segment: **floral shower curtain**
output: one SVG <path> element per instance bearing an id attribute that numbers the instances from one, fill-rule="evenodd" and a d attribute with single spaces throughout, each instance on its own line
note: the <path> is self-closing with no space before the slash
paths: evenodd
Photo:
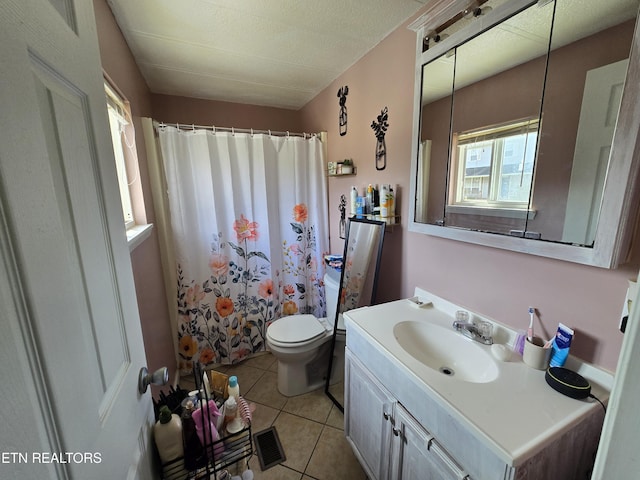
<path id="1" fill-rule="evenodd" d="M 267 325 L 281 316 L 302 313 L 324 316 L 325 310 L 323 275 L 323 256 L 328 250 L 328 225 L 327 196 L 321 140 L 316 137 L 280 136 L 223 132 L 203 129 L 185 130 L 161 125 L 158 129 L 160 150 L 167 182 L 169 208 L 175 247 L 177 278 L 178 339 L 181 368 L 189 368 L 193 360 L 203 364 L 234 363 L 265 348 Z"/>

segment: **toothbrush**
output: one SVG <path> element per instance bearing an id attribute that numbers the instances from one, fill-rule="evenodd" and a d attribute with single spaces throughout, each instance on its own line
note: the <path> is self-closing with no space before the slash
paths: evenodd
<path id="1" fill-rule="evenodd" d="M 531 342 L 533 338 L 533 331 L 534 313 L 534 309 L 533 307 L 529 307 L 528 311 L 530 316 L 530 321 L 529 326 L 527 332 L 527 339 Z"/>

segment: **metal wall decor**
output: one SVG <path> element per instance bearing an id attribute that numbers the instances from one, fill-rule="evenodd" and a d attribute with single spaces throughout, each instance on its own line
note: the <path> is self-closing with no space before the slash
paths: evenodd
<path id="1" fill-rule="evenodd" d="M 346 197 L 343 193 L 340 198 L 339 211 L 340 211 L 339 234 L 340 239 L 345 239 L 346 229 Z"/>
<path id="2" fill-rule="evenodd" d="M 386 106 L 377 117 L 377 121 L 372 121 L 371 127 L 374 131 L 376 139 L 376 145 L 375 164 L 377 170 L 384 170 L 386 167 L 386 150 L 385 135 L 389 126 L 388 121 L 388 109 Z"/>
<path id="3" fill-rule="evenodd" d="M 344 86 L 339 89 L 337 93 L 337 97 L 339 98 L 340 111 L 339 116 L 339 128 L 340 136 L 345 136 L 347 132 L 347 116 L 346 97 L 348 94 L 349 90 L 348 86 Z"/>

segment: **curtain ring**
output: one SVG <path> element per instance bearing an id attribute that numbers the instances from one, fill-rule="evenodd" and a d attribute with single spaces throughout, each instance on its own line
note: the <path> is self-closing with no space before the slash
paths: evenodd
<path id="1" fill-rule="evenodd" d="M 195 130 L 195 126 L 196 125 L 192 124 L 192 132 L 195 133 L 196 131 Z"/>
<path id="2" fill-rule="evenodd" d="M 268 132 L 268 135 L 271 136 L 271 130 L 269 128 Z"/>
<path id="3" fill-rule="evenodd" d="M 251 131 L 250 134 L 252 138 L 254 134 L 253 129 L 254 128 L 251 128 Z"/>
<path id="4" fill-rule="evenodd" d="M 289 131 L 286 132 L 287 136 L 287 140 L 288 139 L 290 135 L 289 132 Z"/>
<path id="5" fill-rule="evenodd" d="M 216 132 L 216 128 L 215 125 L 212 125 L 212 131 L 215 135 Z"/>
<path id="6" fill-rule="evenodd" d="M 233 128 L 232 126 L 231 130 L 232 136 L 235 136 L 234 126 Z"/>

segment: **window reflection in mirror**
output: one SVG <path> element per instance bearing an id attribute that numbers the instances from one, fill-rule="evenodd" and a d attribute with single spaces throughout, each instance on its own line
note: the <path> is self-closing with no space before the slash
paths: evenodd
<path id="1" fill-rule="evenodd" d="M 528 211 L 538 132 L 538 118 L 528 120 L 508 123 L 501 126 L 457 133 L 453 133 L 452 164 L 452 193 L 448 206 L 482 207 Z"/>
<path id="2" fill-rule="evenodd" d="M 605 2 L 551 2 L 533 5 L 491 29 L 473 38 L 422 67 L 422 100 L 416 183 L 415 221 L 419 222 L 573 244 L 592 246 L 594 241 L 612 137 L 624 83 L 638 0 L 612 0 Z M 551 50 L 548 59 L 546 53 L 551 42 Z"/>

